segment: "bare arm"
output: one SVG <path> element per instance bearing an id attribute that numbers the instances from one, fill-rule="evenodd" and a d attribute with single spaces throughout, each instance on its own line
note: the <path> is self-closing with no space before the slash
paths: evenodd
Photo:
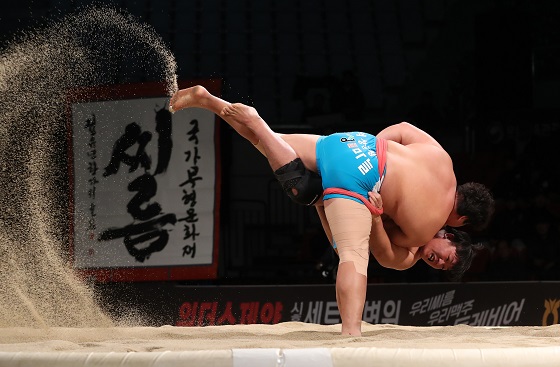
<path id="1" fill-rule="evenodd" d="M 376 259 L 382 266 L 399 270 L 407 269 L 414 265 L 417 260 L 412 252 L 407 248 L 395 245 L 393 237 L 389 238 L 381 217 L 377 216 L 372 218 L 372 225 L 370 233 L 369 245 L 370 251 Z M 382 197 L 377 193 L 373 191 L 369 193 L 369 201 L 378 208 L 382 207 Z M 388 224 L 388 228 L 391 233 L 400 233 L 403 235 L 398 226 Z"/>
<path id="2" fill-rule="evenodd" d="M 383 224 L 380 218 L 377 217 L 372 220 L 372 228 L 369 243 L 370 251 L 379 263 L 384 267 L 399 270 L 404 270 L 413 266 L 417 261 L 413 253 L 407 248 L 398 246 L 392 243 L 384 229 Z"/>
<path id="3" fill-rule="evenodd" d="M 383 221 L 383 227 L 392 244 L 402 248 L 419 247 L 419 242 L 410 236 L 403 232 L 401 228 L 392 221 L 388 223 L 385 221 Z"/>
<path id="4" fill-rule="evenodd" d="M 443 149 L 441 145 L 432 137 L 424 131 L 409 123 L 405 122 L 401 122 L 401 123 L 389 126 L 378 133 L 376 136 L 383 139 L 393 141 L 405 145 L 416 143 L 430 144 Z"/>

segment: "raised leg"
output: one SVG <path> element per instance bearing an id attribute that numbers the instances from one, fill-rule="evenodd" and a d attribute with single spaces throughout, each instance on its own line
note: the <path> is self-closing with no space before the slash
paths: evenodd
<path id="1" fill-rule="evenodd" d="M 234 103 L 223 108 L 220 116 L 228 122 L 240 125 L 249 129 L 259 141 L 264 150 L 264 154 L 268 159 L 270 166 L 274 171 L 297 158 L 298 156 L 293 148 L 287 142 L 282 139 L 282 135 L 275 133 L 259 115 L 255 108 L 239 103 Z"/>
<path id="2" fill-rule="evenodd" d="M 238 103 L 232 104 L 211 94 L 202 85 L 189 88 L 183 89 L 174 94 L 170 102 L 170 109 L 177 111 L 186 108 L 194 107 L 207 109 L 218 115 L 241 135 L 253 144 L 268 158 L 271 168 L 275 171 L 298 157 L 294 149 L 282 139 L 281 135 L 272 131 L 266 122 L 262 119 L 254 108 L 243 104 Z"/>
<path id="3" fill-rule="evenodd" d="M 174 112 L 187 108 L 203 108 L 211 111 L 217 115 L 223 118 L 221 113 L 224 108 L 232 104 L 211 94 L 202 86 L 198 85 L 193 87 L 179 90 L 173 95 L 170 101 L 170 110 Z M 242 136 L 248 140 L 254 145 L 258 144 L 259 140 L 251 130 L 233 120 L 227 120 L 223 119 Z"/>

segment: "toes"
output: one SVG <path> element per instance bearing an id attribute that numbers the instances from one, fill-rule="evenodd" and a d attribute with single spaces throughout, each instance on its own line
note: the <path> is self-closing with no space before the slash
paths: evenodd
<path id="1" fill-rule="evenodd" d="M 227 116 L 232 115 L 232 114 L 234 110 L 232 105 L 228 105 L 222 109 L 222 114 Z"/>

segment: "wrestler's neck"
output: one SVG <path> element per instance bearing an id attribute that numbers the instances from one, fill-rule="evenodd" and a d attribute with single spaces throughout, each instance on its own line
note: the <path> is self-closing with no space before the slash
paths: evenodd
<path id="1" fill-rule="evenodd" d="M 465 225 L 466 223 L 467 217 L 465 216 L 460 216 L 457 212 L 456 207 L 457 209 L 457 195 L 456 193 L 453 207 L 451 211 L 445 224 L 446 226 L 455 227 L 460 227 Z"/>

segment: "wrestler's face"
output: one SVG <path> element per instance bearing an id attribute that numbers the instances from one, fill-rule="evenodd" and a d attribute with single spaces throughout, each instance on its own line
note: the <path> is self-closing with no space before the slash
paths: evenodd
<path id="1" fill-rule="evenodd" d="M 429 265 L 435 269 L 444 270 L 448 270 L 452 268 L 457 261 L 456 248 L 449 238 L 445 238 L 449 236 L 447 233 L 439 234 L 425 245 L 420 248 L 422 259 Z"/>

